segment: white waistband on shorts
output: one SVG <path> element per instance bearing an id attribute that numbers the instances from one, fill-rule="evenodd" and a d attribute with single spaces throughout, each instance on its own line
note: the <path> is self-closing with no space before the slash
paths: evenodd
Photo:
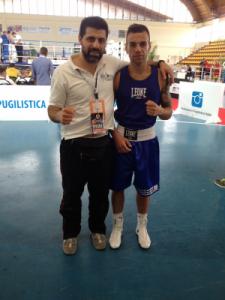
<path id="1" fill-rule="evenodd" d="M 125 129 L 127 129 L 133 131 L 137 131 L 137 139 L 133 140 L 134 139 L 129 139 L 132 141 L 144 141 L 152 139 L 156 137 L 155 128 L 154 126 L 153 126 L 149 128 L 139 130 L 135 130 L 123 127 L 124 126 L 118 125 L 117 129 L 119 133 L 123 136 L 124 136 Z"/>

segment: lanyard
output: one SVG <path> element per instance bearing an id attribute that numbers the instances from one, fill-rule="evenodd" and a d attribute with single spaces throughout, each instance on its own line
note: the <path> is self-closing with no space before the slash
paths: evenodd
<path id="1" fill-rule="evenodd" d="M 82 73 L 79 68 L 78 70 L 77 68 L 77 70 L 82 78 L 82 79 L 86 81 L 87 84 L 93 88 L 93 92 L 95 100 L 99 100 L 98 93 L 98 88 L 97 90 L 98 82 L 98 71 L 96 74 L 94 89 L 93 86 Z"/>
<path id="2" fill-rule="evenodd" d="M 98 100 L 99 99 L 98 94 L 97 83 L 98 85 L 98 73 L 97 71 L 95 82 L 94 92 L 95 100 Z"/>

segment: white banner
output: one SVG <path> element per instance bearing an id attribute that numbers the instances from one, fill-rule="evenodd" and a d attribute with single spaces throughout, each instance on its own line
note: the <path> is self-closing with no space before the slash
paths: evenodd
<path id="1" fill-rule="evenodd" d="M 174 81 L 174 83 L 170 85 L 169 90 L 170 93 L 179 95 L 179 90 L 180 86 L 179 83 L 175 83 Z"/>
<path id="2" fill-rule="evenodd" d="M 204 120 L 208 123 L 216 123 L 221 121 L 218 115 L 219 109 L 221 107 L 223 107 L 223 100 L 225 88 L 225 84 L 205 81 L 196 81 L 192 83 L 188 82 L 180 82 L 179 87 L 179 96 L 178 107 L 175 114 L 181 114 L 200 119 Z"/>
<path id="3" fill-rule="evenodd" d="M 22 120 L 20 121 L 29 120 L 48 120 L 47 108 L 49 100 L 50 92 L 50 86 L 18 86 L 14 85 L 8 86 L 0 85 L 0 121 L 13 121 Z"/>

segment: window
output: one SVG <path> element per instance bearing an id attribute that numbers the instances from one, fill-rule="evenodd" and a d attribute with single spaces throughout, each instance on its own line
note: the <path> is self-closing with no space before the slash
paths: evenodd
<path id="1" fill-rule="evenodd" d="M 101 2 L 101 17 L 106 18 L 108 18 L 108 4 L 107 3 Z"/>
<path id="2" fill-rule="evenodd" d="M 100 1 L 98 0 L 94 0 L 93 14 L 94 16 L 101 15 L 101 8 Z"/>
<path id="3" fill-rule="evenodd" d="M 185 5 L 179 0 L 128 0 L 130 1 L 155 11 L 173 18 L 174 23 L 175 22 L 193 22 L 193 18 L 192 18 L 191 14 Z M 143 16 L 138 16 L 138 18 L 140 21 Z"/>
<path id="4" fill-rule="evenodd" d="M 93 9 L 92 2 L 93 1 L 89 1 L 87 0 L 86 3 L 85 15 L 86 17 L 89 16 L 93 15 L 93 10 L 92 7 Z"/>
<path id="5" fill-rule="evenodd" d="M 77 16 L 78 14 L 78 0 L 71 0 L 70 3 L 70 16 Z"/>
<path id="6" fill-rule="evenodd" d="M 30 1 L 28 0 L 24 0 L 22 1 L 21 2 L 21 13 L 26 14 L 30 14 Z M 35 3 L 37 2 L 33 1 L 35 5 L 37 4 Z"/>
<path id="7" fill-rule="evenodd" d="M 61 8 L 61 0 L 54 0 L 54 10 L 53 14 L 56 15 L 61 16 L 62 15 Z"/>
<path id="8" fill-rule="evenodd" d="M 125 9 L 124 10 L 124 14 L 123 18 L 126 19 L 128 19 L 129 21 L 130 17 L 130 11 Z"/>
<path id="9" fill-rule="evenodd" d="M 123 10 L 119 7 L 116 7 L 116 19 L 122 19 L 123 14 Z"/>
<path id="10" fill-rule="evenodd" d="M 49 1 L 45 1 L 46 5 L 46 14 L 48 15 L 52 15 L 54 12 L 54 0 L 47 0 Z"/>
<path id="11" fill-rule="evenodd" d="M 21 1 L 19 0 L 14 0 L 13 3 L 13 8 L 12 12 L 15 13 L 21 13 Z M 1 2 L 0 5 L 1 7 Z M 1 8 L 0 10 L 1 12 Z"/>
<path id="12" fill-rule="evenodd" d="M 85 15 L 85 1 L 79 0 L 78 1 L 78 17 L 84 17 Z"/>
<path id="13" fill-rule="evenodd" d="M 61 15 L 64 16 L 69 16 L 70 14 L 70 0 L 63 0 L 63 2 L 61 2 Z"/>
<path id="14" fill-rule="evenodd" d="M 13 9 L 12 0 L 5 0 L 5 12 L 10 13 L 14 10 Z"/>
<path id="15" fill-rule="evenodd" d="M 109 5 L 109 16 L 107 16 L 111 19 L 115 19 L 115 6 L 111 5 Z"/>
<path id="16" fill-rule="evenodd" d="M 130 11 L 114 5 L 101 0 L 48 0 L 44 1 L 40 0 L 0 0 L 0 12 L 12 13 L 35 14 L 47 15 L 68 16 L 82 17 L 94 15 L 95 16 L 100 16 L 104 18 L 118 19 L 144 20 L 145 16 L 141 15 L 138 11 Z M 173 22 L 193 22 L 193 19 L 187 7 L 179 0 L 128 0 L 134 3 L 150 9 L 173 18 Z"/>

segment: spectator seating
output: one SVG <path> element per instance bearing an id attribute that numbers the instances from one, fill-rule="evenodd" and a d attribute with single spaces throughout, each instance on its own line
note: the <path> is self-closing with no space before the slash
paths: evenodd
<path id="1" fill-rule="evenodd" d="M 187 57 L 178 62 L 178 64 L 186 65 L 188 64 L 194 66 L 199 66 L 200 62 L 203 58 L 209 62 L 207 63 L 212 64 L 216 61 L 219 61 L 224 60 L 225 62 L 225 40 L 220 40 L 222 41 L 217 41 L 211 42 L 208 44 L 197 50 L 192 53 Z"/>

